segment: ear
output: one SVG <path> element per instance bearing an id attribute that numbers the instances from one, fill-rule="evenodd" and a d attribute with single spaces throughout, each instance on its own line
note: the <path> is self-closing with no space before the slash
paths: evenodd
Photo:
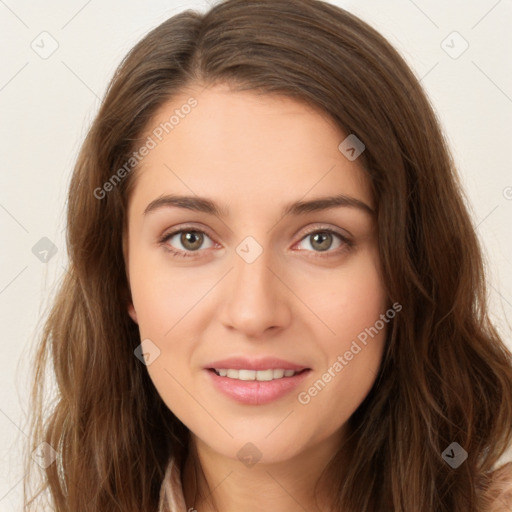
<path id="1" fill-rule="evenodd" d="M 133 303 L 130 302 L 128 306 L 128 312 L 131 318 L 134 322 L 138 324 L 136 311 L 135 310 Z"/>

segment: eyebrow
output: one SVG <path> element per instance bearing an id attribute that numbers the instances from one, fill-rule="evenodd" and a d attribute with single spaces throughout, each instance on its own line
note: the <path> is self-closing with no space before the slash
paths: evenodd
<path id="1" fill-rule="evenodd" d="M 358 209 L 373 216 L 375 212 L 371 207 L 362 201 L 353 197 L 342 194 L 322 197 L 307 201 L 298 201 L 286 204 L 281 213 L 282 218 L 286 215 L 301 215 L 337 207 L 346 207 Z M 144 215 L 162 208 L 176 207 L 201 212 L 221 217 L 229 217 L 229 208 L 219 205 L 212 200 L 207 198 L 196 196 L 183 196 L 170 194 L 159 197 L 148 204 L 144 211 Z"/>

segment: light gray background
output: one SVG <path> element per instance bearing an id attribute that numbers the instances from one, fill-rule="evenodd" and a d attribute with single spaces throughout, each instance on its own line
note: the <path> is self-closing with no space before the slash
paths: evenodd
<path id="1" fill-rule="evenodd" d="M 29 367 L 27 357 L 66 261 L 63 229 L 66 191 L 78 150 L 115 68 L 127 51 L 147 32 L 172 15 L 186 8 L 207 9 L 207 2 L 91 0 L 33 2 L 22 0 L 0 0 L 0 31 L 2 35 L 0 77 L 0 225 L 2 242 L 0 272 L 0 309 L 2 321 L 2 352 L 0 382 L 0 511 L 21 510 L 22 472 L 20 446 L 25 440 Z M 435 107 L 450 143 L 471 203 L 477 232 L 485 247 L 490 281 L 492 315 L 507 344 L 512 347 L 510 321 L 512 306 L 512 246 L 510 225 L 512 218 L 511 128 L 512 124 L 512 74 L 510 60 L 512 45 L 512 2 L 508 0 L 451 1 L 427 0 L 357 0 L 333 2 L 351 11 L 374 26 L 396 46 L 421 80 Z M 57 254 L 44 264 L 33 254 L 32 247 L 44 236 L 57 246 Z M 59 48 L 50 56 L 43 59 L 31 46 L 44 53 L 56 42 Z M 458 57 L 465 44 L 470 46 Z"/>

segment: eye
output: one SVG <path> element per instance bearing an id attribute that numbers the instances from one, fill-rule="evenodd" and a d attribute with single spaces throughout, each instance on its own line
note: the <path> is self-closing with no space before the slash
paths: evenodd
<path id="1" fill-rule="evenodd" d="M 307 241 L 309 246 L 315 254 L 314 256 L 324 257 L 321 253 L 329 253 L 325 256 L 329 256 L 333 254 L 338 254 L 343 251 L 350 249 L 354 245 L 347 237 L 336 231 L 331 229 L 317 229 L 311 231 L 304 236 L 299 243 L 300 244 Z M 338 238 L 338 243 L 334 250 L 331 250 L 333 242 Z"/>
<path id="2" fill-rule="evenodd" d="M 203 230 L 182 228 L 182 229 L 165 234 L 159 242 L 164 245 L 165 248 L 178 257 L 191 257 L 200 250 L 206 236 L 210 241 L 211 239 Z M 182 248 L 177 248 L 170 243 L 175 238 L 177 239 L 174 243 L 180 244 Z M 208 248 L 213 246 L 213 242 Z"/>

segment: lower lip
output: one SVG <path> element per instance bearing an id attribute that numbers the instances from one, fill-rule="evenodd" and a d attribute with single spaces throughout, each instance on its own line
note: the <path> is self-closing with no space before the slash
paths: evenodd
<path id="1" fill-rule="evenodd" d="M 220 376 L 211 370 L 206 370 L 210 377 L 216 389 L 238 402 L 243 404 L 254 405 L 263 405 L 279 399 L 294 390 L 309 374 L 311 370 L 304 371 L 291 377 L 286 377 L 269 381 L 244 381 Z"/>

